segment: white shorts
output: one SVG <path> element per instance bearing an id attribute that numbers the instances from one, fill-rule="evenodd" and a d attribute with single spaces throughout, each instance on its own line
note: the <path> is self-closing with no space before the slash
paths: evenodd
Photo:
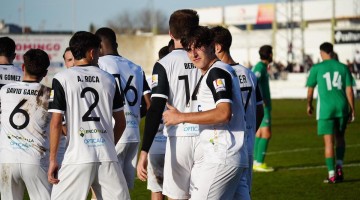
<path id="1" fill-rule="evenodd" d="M 1 199 L 8 199 L 21 200 L 23 199 L 25 187 L 27 189 L 30 199 L 46 200 L 50 199 L 51 189 L 51 185 L 48 181 L 47 176 L 47 169 L 43 169 L 40 165 L 25 164 L 17 163 L 12 163 L 10 164 L 0 164 L 1 177 L 2 177 L 0 181 Z"/>
<path id="2" fill-rule="evenodd" d="M 197 177 L 199 173 L 200 168 L 203 161 L 203 150 L 200 144 L 200 140 L 198 135 L 194 137 L 168 137 L 166 147 L 164 170 L 163 194 L 173 199 L 186 199 L 190 198 L 191 192 L 198 179 Z"/>
<path id="3" fill-rule="evenodd" d="M 194 200 L 206 199 L 209 200 L 230 200 L 234 199 L 236 190 L 239 184 L 241 176 L 244 170 L 244 168 L 227 165 L 210 163 L 203 163 L 200 173 L 199 177 L 202 181 L 198 183 L 197 187 L 192 191 L 191 195 L 191 199 Z"/>
<path id="4" fill-rule="evenodd" d="M 148 154 L 148 158 L 147 175 L 147 189 L 152 191 L 153 192 L 162 192 L 163 185 L 163 181 L 164 167 L 165 154 Z"/>
<path id="5" fill-rule="evenodd" d="M 58 184 L 54 185 L 52 190 L 51 199 L 67 200 L 74 199 L 86 199 L 91 185 L 96 195 L 97 199 L 126 200 L 130 199 L 130 197 L 125 178 L 118 163 L 119 162 L 95 162 L 97 163 L 73 164 L 63 164 L 59 172 L 59 177 L 60 182 Z"/>
<path id="6" fill-rule="evenodd" d="M 244 173 L 242 174 L 240 182 L 238 187 L 236 191 L 235 198 L 233 199 L 251 200 L 251 194 L 250 196 L 251 191 L 252 181 L 252 175 L 253 169 L 252 171 L 253 163 L 253 155 L 248 154 L 249 162 L 249 168 L 245 168 Z"/>
<path id="7" fill-rule="evenodd" d="M 116 147 L 117 157 L 126 180 L 129 189 L 133 189 L 134 185 L 135 173 L 136 172 L 137 156 L 139 143 L 137 142 L 132 142 L 130 143 L 117 143 Z"/>

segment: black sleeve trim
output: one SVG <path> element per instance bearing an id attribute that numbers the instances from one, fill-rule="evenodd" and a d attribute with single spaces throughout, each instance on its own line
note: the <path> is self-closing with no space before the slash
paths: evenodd
<path id="1" fill-rule="evenodd" d="M 54 93 L 54 97 L 52 102 L 49 105 L 49 109 L 54 109 L 59 110 L 66 111 L 66 99 L 64 89 L 58 80 L 54 78 L 52 82 L 52 89 Z"/>
<path id="2" fill-rule="evenodd" d="M 154 66 L 152 76 L 153 74 L 152 83 L 152 94 L 159 94 L 164 95 L 168 97 L 169 95 L 169 84 L 166 71 L 165 69 L 160 63 L 156 62 L 156 63 Z M 154 76 L 157 76 L 155 79 Z"/>
<path id="3" fill-rule="evenodd" d="M 149 151 L 153 141 L 157 132 L 162 119 L 162 114 L 164 110 L 165 106 L 167 100 L 163 98 L 157 97 L 153 97 L 151 103 L 151 105 L 146 115 L 145 128 L 144 127 L 143 141 L 142 145 L 141 150 L 147 152 Z"/>
<path id="4" fill-rule="evenodd" d="M 222 69 L 218 68 L 212 68 L 214 69 L 210 69 L 206 82 L 211 91 L 214 98 L 214 102 L 216 102 L 221 99 L 228 99 L 232 100 L 232 76 L 226 71 Z M 223 79 L 225 82 L 225 88 L 220 86 L 217 88 L 215 88 L 215 81 L 219 79 Z"/>
<path id="5" fill-rule="evenodd" d="M 146 79 L 145 73 L 143 71 L 143 92 L 146 91 L 151 90 Z"/>
<path id="6" fill-rule="evenodd" d="M 115 81 L 115 93 L 113 101 L 113 110 L 121 108 L 124 106 L 124 96 L 120 94 L 120 89 L 119 91 L 118 83 L 117 85 Z"/>

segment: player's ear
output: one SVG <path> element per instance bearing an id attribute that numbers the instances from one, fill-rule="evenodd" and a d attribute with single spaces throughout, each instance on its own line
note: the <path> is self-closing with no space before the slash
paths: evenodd
<path id="1" fill-rule="evenodd" d="M 220 53 L 222 50 L 222 48 L 220 44 L 216 43 L 215 43 L 214 47 L 215 45 L 215 53 Z"/>
<path id="2" fill-rule="evenodd" d="M 25 71 L 25 67 L 24 62 L 21 67 L 23 72 Z"/>

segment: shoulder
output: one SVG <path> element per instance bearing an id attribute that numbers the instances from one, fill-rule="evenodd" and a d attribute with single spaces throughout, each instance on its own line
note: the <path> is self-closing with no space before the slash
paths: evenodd
<path id="1" fill-rule="evenodd" d="M 187 55 L 186 51 L 183 49 L 175 49 L 172 51 L 167 55 L 158 61 L 161 65 L 166 66 L 176 63 L 185 62 L 183 61 L 190 62 L 190 60 Z"/>

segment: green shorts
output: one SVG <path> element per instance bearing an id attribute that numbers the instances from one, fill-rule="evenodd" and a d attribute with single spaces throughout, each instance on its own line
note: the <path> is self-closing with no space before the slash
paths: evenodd
<path id="1" fill-rule="evenodd" d="M 319 119 L 317 125 L 318 136 L 319 135 L 333 134 L 336 132 L 344 132 L 346 128 L 348 119 L 348 117 L 339 117 L 341 118 L 325 119 Z"/>
<path id="2" fill-rule="evenodd" d="M 260 127 L 270 127 L 271 125 L 271 110 L 270 110 L 266 108 L 264 108 L 264 116 L 260 125 Z"/>

